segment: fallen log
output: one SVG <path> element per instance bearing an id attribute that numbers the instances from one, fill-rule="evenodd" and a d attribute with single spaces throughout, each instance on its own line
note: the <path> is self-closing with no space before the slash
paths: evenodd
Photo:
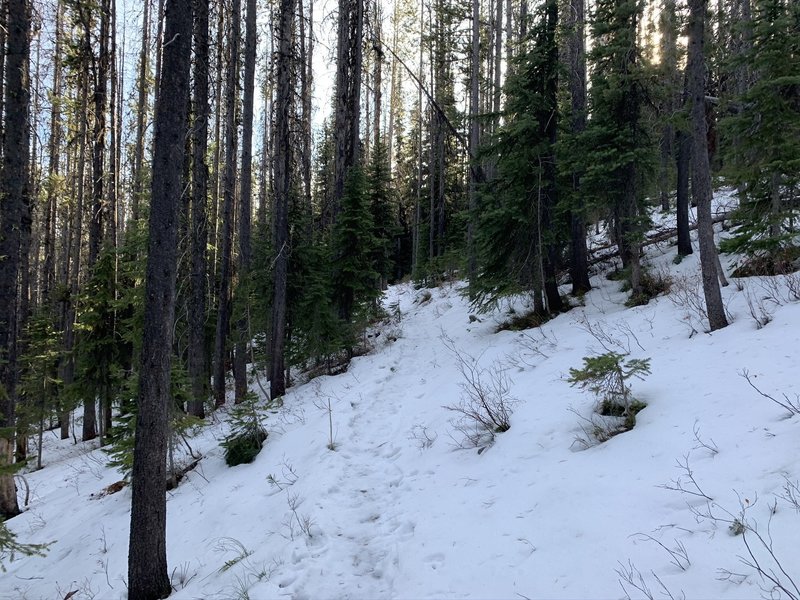
<path id="1" fill-rule="evenodd" d="M 609 251 L 600 256 L 595 256 L 588 261 L 590 266 L 606 261 L 619 255 L 619 249 L 617 243 L 609 243 L 587 250 L 590 257 L 600 252 Z M 660 243 L 677 236 L 677 227 L 658 231 L 648 235 L 641 245 L 643 247 Z M 728 213 L 724 213 L 713 218 L 711 223 L 715 224 L 723 222 L 728 218 Z M 689 230 L 692 231 L 697 229 L 697 224 L 690 225 Z"/>

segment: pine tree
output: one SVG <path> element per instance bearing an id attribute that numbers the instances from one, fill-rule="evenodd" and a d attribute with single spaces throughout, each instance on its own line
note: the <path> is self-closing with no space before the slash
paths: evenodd
<path id="1" fill-rule="evenodd" d="M 116 322 L 117 316 L 117 303 L 115 297 L 115 251 L 106 247 L 101 253 L 94 266 L 91 277 L 87 283 L 79 301 L 81 309 L 75 329 L 80 332 L 75 349 L 77 373 L 72 393 L 83 399 L 84 404 L 94 404 L 99 398 L 101 406 L 110 408 L 120 383 L 121 368 L 119 363 L 120 329 Z M 103 422 L 101 432 L 105 435 L 108 423 Z M 110 410 L 104 412 L 110 414 Z"/>
<path id="2" fill-rule="evenodd" d="M 733 60 L 733 69 L 744 61 L 755 76 L 752 86 L 730 101 L 731 115 L 723 121 L 723 129 L 728 139 L 726 173 L 740 190 L 740 209 L 737 216 L 743 222 L 734 237 L 725 244 L 725 250 L 759 255 L 769 254 L 773 263 L 786 258 L 785 249 L 794 244 L 792 223 L 800 187 L 800 8 L 797 3 L 784 0 L 755 0 L 751 50 Z M 767 269 L 784 268 L 775 263 Z M 745 143 L 731 143 L 738 139 Z"/>
<path id="3" fill-rule="evenodd" d="M 290 286 L 290 297 L 292 301 L 288 309 L 291 332 L 287 350 L 288 364 L 293 365 L 324 364 L 329 373 L 335 363 L 336 356 L 346 345 L 346 330 L 342 321 L 338 318 L 333 301 L 333 284 L 330 267 L 331 257 L 329 245 L 323 240 L 310 241 L 300 245 L 292 255 Z"/>
<path id="4" fill-rule="evenodd" d="M 482 196 L 478 233 L 479 265 L 477 278 L 472 284 L 474 296 L 479 304 L 487 304 L 504 295 L 530 290 L 533 296 L 534 312 L 541 316 L 560 309 L 560 300 L 554 278 L 546 295 L 545 277 L 554 277 L 555 267 L 553 260 L 564 240 L 564 232 L 547 231 L 555 228 L 554 209 L 556 201 L 555 135 L 552 128 L 557 121 L 557 48 L 555 38 L 554 2 L 550 2 L 542 9 L 543 13 L 529 33 L 528 42 L 520 47 L 506 84 L 505 123 L 497 130 L 495 142 L 485 151 L 496 157 L 496 177 L 486 187 Z"/>
<path id="5" fill-rule="evenodd" d="M 376 140 L 370 158 L 366 180 L 367 192 L 367 199 L 370 209 L 373 227 L 374 246 L 373 266 L 379 277 L 376 283 L 377 289 L 382 291 L 394 273 L 393 256 L 393 243 L 397 234 L 397 228 L 392 195 L 393 190 L 386 147 L 381 140 Z"/>
<path id="6" fill-rule="evenodd" d="M 356 335 L 366 322 L 371 305 L 379 295 L 375 285 L 378 275 L 375 270 L 374 259 L 376 244 L 374 233 L 374 225 L 367 196 L 365 175 L 360 165 L 355 165 L 345 183 L 340 212 L 333 230 L 332 241 L 333 295 L 339 318 L 351 329 L 351 339 L 346 342 L 351 350 Z"/>
<path id="7" fill-rule="evenodd" d="M 592 21 L 593 47 L 590 57 L 593 66 L 591 82 L 590 105 L 591 118 L 582 145 L 585 150 L 585 164 L 584 189 L 598 208 L 606 213 L 612 239 L 618 246 L 624 269 L 628 269 L 632 302 L 644 301 L 641 275 L 640 246 L 647 221 L 643 211 L 646 179 L 652 169 L 653 149 L 643 117 L 643 107 L 647 94 L 648 72 L 639 51 L 637 33 L 642 10 L 640 0 L 598 0 Z"/>

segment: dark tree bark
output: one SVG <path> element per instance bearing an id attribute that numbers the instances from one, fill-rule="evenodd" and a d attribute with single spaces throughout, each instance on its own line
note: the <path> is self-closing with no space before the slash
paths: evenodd
<path id="1" fill-rule="evenodd" d="M 267 209 L 269 194 L 272 190 L 272 172 L 271 143 L 274 83 L 274 60 L 268 60 L 266 65 L 263 92 L 264 103 L 263 116 L 262 143 L 260 161 L 259 202 L 257 212 L 257 220 L 260 228 L 267 225 Z M 274 35 L 269 35 L 269 57 L 274 56 L 275 46 Z M 270 9 L 269 14 L 269 30 L 274 31 L 274 10 Z"/>
<path id="2" fill-rule="evenodd" d="M 241 182 L 239 208 L 239 281 L 245 292 L 242 296 L 242 315 L 237 323 L 238 335 L 234 356 L 235 400 L 238 404 L 244 400 L 248 391 L 246 374 L 247 352 L 249 333 L 249 321 L 248 317 L 249 301 L 247 294 L 249 273 L 251 262 L 252 167 L 252 139 L 254 115 L 254 100 L 256 45 L 256 0 L 246 0 L 244 75 L 244 90 L 242 116 L 242 125 Z"/>
<path id="3" fill-rule="evenodd" d="M 140 204 L 142 199 L 144 187 L 144 174 L 143 170 L 144 154 L 144 145 L 148 91 L 149 86 L 147 78 L 149 55 L 150 11 L 151 0 L 144 0 L 142 31 L 142 44 L 140 49 L 138 79 L 137 83 L 138 97 L 136 115 L 136 131 L 134 152 L 132 201 L 131 206 L 131 217 L 133 221 L 139 220 L 140 212 Z"/>
<path id="4" fill-rule="evenodd" d="M 89 224 L 89 246 L 87 267 L 91 273 L 99 257 L 103 236 L 103 230 L 105 175 L 105 146 L 107 91 L 109 60 L 108 52 L 110 9 L 108 0 L 104 0 L 99 8 L 100 13 L 99 48 L 96 56 L 91 41 L 91 17 L 86 9 L 79 8 L 84 31 L 85 51 L 90 60 L 93 89 L 92 94 L 93 115 L 91 176 L 92 184 L 92 200 Z M 82 440 L 87 441 L 97 437 L 97 422 L 96 399 L 92 397 L 84 399 Z"/>
<path id="5" fill-rule="evenodd" d="M 233 210 L 236 184 L 237 142 L 237 125 L 236 120 L 238 77 L 238 53 L 240 33 L 240 0 L 232 0 L 230 11 L 229 50 L 230 63 L 227 74 L 225 97 L 226 120 L 225 127 L 225 166 L 223 188 L 222 233 L 222 247 L 218 293 L 218 310 L 215 337 L 213 361 L 213 389 L 216 406 L 225 404 L 225 382 L 228 332 L 230 328 L 230 285 L 232 261 L 233 227 Z"/>
<path id="6" fill-rule="evenodd" d="M 62 14 L 62 5 L 59 0 L 56 9 L 52 97 L 50 121 L 50 136 L 48 146 L 49 159 L 48 168 L 49 179 L 46 187 L 44 237 L 44 262 L 41 286 L 42 298 L 43 302 L 48 303 L 55 281 L 55 239 L 56 207 L 56 181 L 60 172 L 61 144 L 62 133 L 61 116 L 62 70 L 61 66 L 62 36 L 61 26 Z"/>
<path id="7" fill-rule="evenodd" d="M 711 208 L 712 193 L 708 150 L 705 102 L 705 60 L 704 53 L 706 0 L 689 0 L 690 13 L 688 59 L 687 69 L 688 75 L 688 95 L 691 111 L 692 143 L 692 196 L 697 206 L 698 236 L 703 287 L 709 324 L 711 331 L 719 329 L 728 325 L 722 300 L 718 276 L 718 262 L 714 236 Z"/>
<path id="8" fill-rule="evenodd" d="M 676 169 L 677 175 L 676 192 L 677 234 L 678 255 L 687 256 L 693 253 L 690 235 L 689 212 L 689 175 L 691 162 L 692 142 L 691 135 L 679 127 L 676 132 Z"/>
<path id="9" fill-rule="evenodd" d="M 571 116 L 570 129 L 573 136 L 579 136 L 586 128 L 587 93 L 586 87 L 585 8 L 585 0 L 570 0 L 569 7 L 565 15 L 567 35 L 566 44 L 567 53 Z M 579 295 L 588 292 L 591 288 L 588 270 L 588 252 L 586 242 L 586 216 L 581 206 L 570 211 L 567 217 L 570 225 L 570 276 L 572 283 L 572 295 Z M 580 196 L 580 173 L 575 169 L 571 175 L 572 192 L 576 201 Z"/>
<path id="10" fill-rule="evenodd" d="M 0 51 L 0 117 L 5 114 L 5 81 L 6 47 L 8 28 L 8 8 L 9 0 L 0 0 L 0 48 L 4 51 Z M 4 129 L 3 119 L 0 118 L 0 137 L 2 136 Z"/>
<path id="11" fill-rule="evenodd" d="M 188 406 L 189 413 L 200 418 L 205 417 L 205 401 L 208 396 L 208 376 L 205 331 L 206 309 L 206 281 L 207 259 L 206 248 L 208 236 L 207 217 L 208 168 L 206 161 L 209 108 L 208 98 L 209 84 L 208 62 L 209 58 L 209 0 L 195 0 L 194 39 L 194 72 L 192 146 L 193 155 L 192 170 L 192 195 L 191 278 L 191 293 L 189 313 L 189 333 L 188 370 L 192 388 L 192 398 Z"/>
<path id="12" fill-rule="evenodd" d="M 189 101 L 189 75 L 192 23 L 192 5 L 182 0 L 168 0 L 166 12 L 166 38 L 170 41 L 164 48 L 164 69 L 171 75 L 160 80 L 160 101 L 156 108 L 148 255 L 145 288 L 145 308 L 140 369 L 140 379 L 132 477 L 132 496 L 128 575 L 128 599 L 133 600 L 148 600 L 167 597 L 171 591 L 166 552 L 166 469 L 169 407 L 172 402 L 170 379 L 177 263 L 178 212 L 182 193 L 182 170 L 175 165 L 183 165 L 187 132 L 187 108 Z"/>
<path id="13" fill-rule="evenodd" d="M 670 209 L 669 196 L 671 185 L 671 166 L 675 157 L 676 135 L 672 119 L 678 105 L 678 99 L 680 95 L 680 80 L 678 71 L 677 32 L 676 0 L 665 0 L 659 18 L 661 63 L 664 91 L 664 99 L 661 109 L 665 123 L 662 128 L 660 144 L 660 161 L 658 177 L 658 181 L 661 209 L 666 212 Z"/>
<path id="14" fill-rule="evenodd" d="M 336 96 L 334 120 L 334 177 L 332 214 L 327 217 L 328 225 L 334 221 L 339 211 L 343 194 L 345 181 L 351 169 L 358 163 L 359 147 L 360 101 L 363 56 L 362 49 L 364 12 L 362 0 L 339 0 L 339 9 L 337 57 Z"/>
<path id="15" fill-rule="evenodd" d="M 300 27 L 300 90 L 302 117 L 302 161 L 303 199 L 304 210 L 310 214 L 312 210 L 312 143 L 313 139 L 312 126 L 312 96 L 313 74 L 313 6 L 314 0 L 310 0 L 308 20 L 301 16 L 299 21 Z M 300 4 L 302 15 L 302 0 Z M 306 21 L 308 30 L 306 32 Z"/>
<path id="16" fill-rule="evenodd" d="M 274 162 L 275 202 L 273 212 L 273 245 L 276 255 L 274 260 L 273 293 L 270 339 L 270 397 L 274 400 L 285 394 L 286 384 L 284 351 L 285 347 L 289 242 L 288 212 L 291 192 L 292 148 L 290 140 L 291 111 L 293 90 L 291 73 L 292 67 L 292 38 L 294 26 L 294 0 L 280 0 L 277 34 L 278 49 L 276 74 L 277 78 L 274 148 Z M 341 100 L 341 90 L 338 96 Z"/>
<path id="17" fill-rule="evenodd" d="M 13 432 L 15 421 L 15 403 L 18 375 L 17 352 L 19 306 L 18 301 L 18 288 L 21 246 L 24 236 L 30 234 L 29 159 L 30 98 L 28 75 L 28 65 L 30 50 L 31 8 L 28 0 L 8 0 L 7 39 L 4 91 L 5 95 L 4 136 L 2 142 L 3 160 L 0 175 L 0 258 L 0 323 L 0 433 L 0 467 L 13 462 Z M 19 513 L 13 474 L 0 475 L 0 516 L 7 518 Z"/>
<path id="18" fill-rule="evenodd" d="M 539 117 L 541 130 L 549 144 L 549 152 L 543 159 L 543 168 L 544 192 L 542 196 L 541 219 L 541 230 L 546 236 L 543 255 L 544 285 L 548 312 L 557 313 L 563 311 L 563 305 L 559 292 L 557 278 L 559 255 L 558 247 L 550 235 L 550 230 L 553 225 L 555 208 L 558 203 L 558 191 L 555 149 L 558 133 L 558 49 L 556 38 L 558 23 L 558 7 L 557 0 L 547 0 L 545 11 L 546 15 L 548 44 L 548 77 L 546 85 L 546 105 L 552 109 Z"/>
<path id="19" fill-rule="evenodd" d="M 372 135 L 375 147 L 380 142 L 381 134 L 382 90 L 382 70 L 384 59 L 384 53 L 382 47 L 382 37 L 380 8 L 379 3 L 375 0 L 373 6 L 375 14 L 373 27 L 375 36 L 373 46 L 374 55 L 373 72 L 374 104 L 373 129 Z"/>
<path id="20" fill-rule="evenodd" d="M 219 200 L 222 182 L 220 170 L 223 167 L 222 120 L 224 110 L 223 105 L 223 57 L 227 51 L 226 38 L 224 34 L 225 14 L 224 6 L 218 2 L 217 7 L 216 40 L 215 38 L 216 51 L 214 75 L 211 81 L 215 82 L 214 103 L 214 155 L 212 160 L 213 172 L 211 179 L 211 196 L 210 217 L 212 221 L 212 227 L 210 231 L 213 254 L 211 268 L 211 282 L 217 282 L 219 263 L 219 222 Z M 212 283 L 211 288 L 216 294 L 216 284 Z"/>
<path id="21" fill-rule="evenodd" d="M 64 344 L 64 353 L 59 366 L 59 376 L 65 388 L 73 383 L 75 375 L 75 363 L 73 351 L 76 342 L 75 315 L 82 261 L 81 243 L 83 232 L 84 199 L 87 125 L 86 114 L 88 110 L 87 70 L 83 69 L 79 75 L 76 93 L 79 97 L 76 117 L 79 122 L 79 131 L 76 139 L 73 143 L 72 166 L 77 168 L 71 169 L 68 161 L 66 171 L 73 174 L 71 180 L 70 206 L 71 226 L 66 227 L 68 255 L 65 261 L 65 276 L 62 281 L 70 293 L 64 295 L 61 304 L 61 314 Z M 69 410 L 60 413 L 62 428 L 61 433 L 62 439 L 68 439 Z"/>
<path id="22" fill-rule="evenodd" d="M 104 208 L 106 225 L 105 240 L 109 247 L 116 248 L 118 240 L 118 203 L 120 122 L 118 116 L 118 91 L 119 85 L 117 63 L 116 32 L 116 0 L 105 0 L 109 13 L 109 40 L 110 48 L 108 58 L 109 86 L 110 85 L 108 110 L 110 119 L 108 163 L 108 188 L 107 201 Z"/>
<path id="23" fill-rule="evenodd" d="M 155 65 L 154 76 L 155 80 L 154 91 L 154 106 L 157 104 L 160 92 L 160 81 L 162 72 L 163 52 L 163 44 L 165 43 L 164 34 L 165 0 L 158 0 L 158 5 L 156 25 L 156 29 L 155 46 L 156 50 L 155 55 Z"/>
<path id="24" fill-rule="evenodd" d="M 476 156 L 480 143 L 480 128 L 478 118 L 479 113 L 480 67 L 480 0 L 473 0 L 472 7 L 470 69 L 469 124 L 469 152 L 472 157 Z M 469 207 L 470 213 L 467 234 L 468 256 L 468 277 L 472 282 L 477 274 L 477 250 L 475 240 L 475 234 L 478 204 L 478 193 L 477 168 L 470 168 Z"/>

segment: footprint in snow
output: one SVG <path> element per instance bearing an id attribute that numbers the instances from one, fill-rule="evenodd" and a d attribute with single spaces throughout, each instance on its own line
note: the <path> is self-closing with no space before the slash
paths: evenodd
<path id="1" fill-rule="evenodd" d="M 425 557 L 424 561 L 430 568 L 434 570 L 438 570 L 444 563 L 445 556 L 441 553 L 436 553 Z"/>

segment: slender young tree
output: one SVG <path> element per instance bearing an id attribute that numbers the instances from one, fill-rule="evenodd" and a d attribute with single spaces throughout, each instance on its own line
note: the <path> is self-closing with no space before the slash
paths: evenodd
<path id="1" fill-rule="evenodd" d="M 171 591 L 166 552 L 166 472 L 169 406 L 172 402 L 170 371 L 172 348 L 177 258 L 178 211 L 182 194 L 181 169 L 175 167 L 183 164 L 188 129 L 189 75 L 192 28 L 192 5 L 182 0 L 168 0 L 166 11 L 166 39 L 170 40 L 163 50 L 164 70 L 171 75 L 160 79 L 159 101 L 156 107 L 148 254 L 145 288 L 145 302 L 135 442 L 131 480 L 132 495 L 128 574 L 128 599 L 133 600 L 150 600 L 167 597 Z"/>
<path id="2" fill-rule="evenodd" d="M 226 121 L 225 126 L 225 164 L 223 192 L 222 226 L 223 230 L 221 242 L 222 246 L 219 284 L 218 289 L 218 306 L 213 358 L 214 395 L 216 406 L 225 404 L 225 386 L 227 347 L 231 313 L 230 287 L 231 283 L 233 234 L 233 211 L 236 188 L 237 140 L 238 129 L 236 120 L 238 83 L 238 51 L 241 25 L 240 20 L 241 5 L 240 0 L 232 0 L 230 9 L 229 52 L 230 63 L 227 71 L 225 98 Z"/>
<path id="3" fill-rule="evenodd" d="M 192 144 L 193 159 L 192 164 L 192 177 L 191 296 L 189 314 L 189 332 L 188 369 L 192 387 L 192 398 L 188 407 L 190 414 L 202 418 L 205 412 L 204 406 L 208 395 L 208 377 L 205 326 L 206 316 L 207 272 L 207 256 L 206 249 L 208 238 L 207 213 L 208 167 L 206 162 L 209 110 L 208 96 L 209 88 L 209 0 L 195 0 L 194 8 L 195 12 L 193 37 L 194 45 L 194 69 Z"/>
<path id="4" fill-rule="evenodd" d="M 479 111 L 480 75 L 480 0 L 473 0 L 472 12 L 470 56 L 469 129 L 469 151 L 472 156 L 476 156 L 480 143 L 480 125 L 478 119 Z M 478 195 L 477 164 L 470 169 L 469 194 L 469 208 L 470 212 L 467 235 L 468 255 L 468 278 L 473 282 L 477 274 L 477 250 L 475 242 L 477 213 L 478 207 Z"/>
<path id="5" fill-rule="evenodd" d="M 234 356 L 235 398 L 236 403 L 244 401 L 247 391 L 246 363 L 249 332 L 248 312 L 249 308 L 248 290 L 249 286 L 248 276 L 252 260 L 251 235 L 252 205 L 252 141 L 254 114 L 254 97 L 256 50 L 256 0 L 246 0 L 244 71 L 244 90 L 242 116 L 242 158 L 239 209 L 239 277 L 240 289 L 244 290 L 241 296 L 241 314 L 237 323 L 238 335 Z"/>
<path id="6" fill-rule="evenodd" d="M 142 42 L 139 57 L 137 89 L 138 97 L 136 115 L 136 129 L 132 177 L 133 183 L 131 209 L 131 217 L 135 222 L 140 216 L 140 207 L 145 183 L 143 166 L 144 160 L 145 132 L 149 83 L 148 82 L 149 56 L 150 12 L 151 0 L 144 0 L 143 5 L 142 30 Z"/>
<path id="7" fill-rule="evenodd" d="M 711 331 L 726 327 L 728 324 L 722 299 L 717 269 L 718 265 L 717 251 L 715 246 L 711 206 L 712 195 L 710 169 L 708 154 L 707 129 L 705 103 L 706 94 L 705 77 L 706 70 L 704 53 L 707 0 L 689 0 L 690 14 L 688 44 L 688 97 L 690 105 L 692 140 L 692 196 L 697 205 L 698 237 L 703 287 L 709 324 Z"/>
<path id="8" fill-rule="evenodd" d="M 293 154 L 290 136 L 293 87 L 292 82 L 292 41 L 294 26 L 294 0 L 280 0 L 277 32 L 276 33 L 278 48 L 276 71 L 277 82 L 274 145 L 274 197 L 273 220 L 273 245 L 275 253 L 273 276 L 273 295 L 270 332 L 270 397 L 274 400 L 284 395 L 286 387 L 285 358 L 288 269 L 290 248 L 289 231 L 289 208 L 292 185 Z"/>

